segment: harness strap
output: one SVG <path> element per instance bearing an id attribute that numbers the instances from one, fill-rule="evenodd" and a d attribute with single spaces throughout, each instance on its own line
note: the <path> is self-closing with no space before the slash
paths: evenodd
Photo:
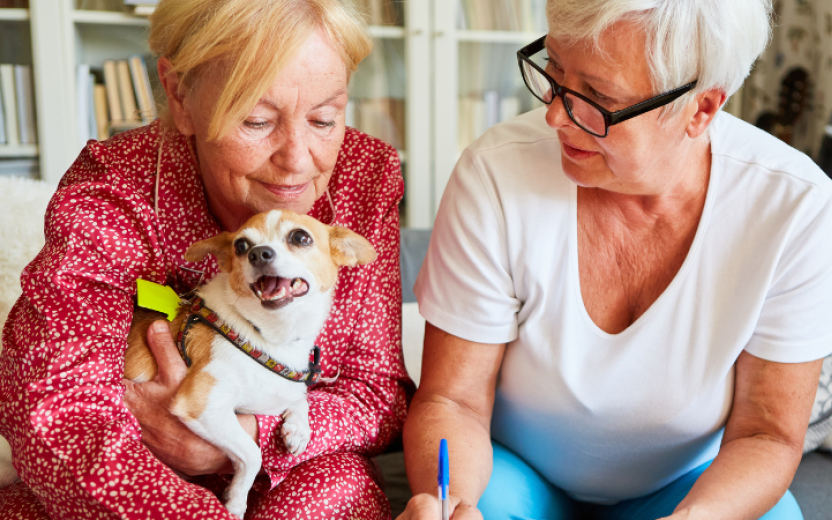
<path id="1" fill-rule="evenodd" d="M 248 342 L 243 343 L 238 333 L 222 321 L 216 313 L 204 305 L 204 301 L 200 297 L 195 297 L 188 316 L 182 323 L 177 340 L 177 344 L 180 354 L 187 366 L 191 367 L 192 361 L 186 352 L 185 339 L 193 324 L 201 323 L 211 328 L 222 336 L 239 350 L 268 370 L 290 381 L 297 382 L 304 382 L 308 388 L 321 380 L 320 349 L 316 344 L 311 348 L 308 369 L 303 371 L 295 371 L 271 358 L 268 354 L 255 348 Z"/>

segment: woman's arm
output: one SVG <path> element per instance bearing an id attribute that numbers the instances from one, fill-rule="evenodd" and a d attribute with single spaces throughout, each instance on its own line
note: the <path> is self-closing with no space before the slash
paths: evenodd
<path id="1" fill-rule="evenodd" d="M 726 426 L 721 449 L 711 466 L 702 474 L 687 496 L 679 505 L 670 519 L 757 519 L 774 506 L 787 491 L 801 459 L 804 440 L 821 370 L 822 359 L 806 363 L 788 364 L 766 361 L 743 351 L 737 361 L 733 407 Z"/>
<path id="2" fill-rule="evenodd" d="M 81 155 L 50 204 L 46 220 L 46 246 L 21 277 L 23 293 L 7 322 L 0 380 L 0 430 L 10 441 L 21 478 L 38 498 L 50 516 L 58 518 L 152 518 L 191 510 L 193 518 L 231 518 L 214 495 L 181 480 L 141 444 L 141 429 L 122 401 L 123 391 L 122 378 L 126 337 L 132 312 L 136 278 L 143 275 L 164 284 L 165 258 L 149 228 L 152 211 L 140 194 L 87 150 Z"/>
<path id="3" fill-rule="evenodd" d="M 400 520 L 435 520 L 437 513 L 437 461 L 440 439 L 448 439 L 451 482 L 450 492 L 454 499 L 452 504 L 456 509 L 454 518 L 458 520 L 482 518 L 475 507 L 489 480 L 492 468 L 492 450 L 490 438 L 490 427 L 497 377 L 505 349 L 505 344 L 495 345 L 470 342 L 445 332 L 428 323 L 426 329 L 421 380 L 405 424 L 404 439 L 406 468 L 411 488 L 414 494 Z"/>

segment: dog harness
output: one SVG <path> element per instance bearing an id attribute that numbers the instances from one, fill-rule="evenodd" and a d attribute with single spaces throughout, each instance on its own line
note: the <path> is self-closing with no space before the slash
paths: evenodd
<path id="1" fill-rule="evenodd" d="M 202 323 L 210 327 L 221 335 L 239 350 L 268 370 L 290 381 L 303 382 L 309 387 L 319 382 L 321 378 L 320 355 L 320 348 L 316 345 L 311 349 L 308 370 L 300 371 L 295 371 L 278 362 L 260 350 L 255 348 L 248 342 L 243 342 L 238 333 L 227 324 L 213 311 L 204 305 L 204 300 L 195 296 L 190 305 L 189 314 L 182 323 L 178 334 L 177 343 L 180 354 L 187 366 L 191 367 L 192 361 L 187 354 L 185 346 L 185 339 L 190 328 L 197 323 Z"/>

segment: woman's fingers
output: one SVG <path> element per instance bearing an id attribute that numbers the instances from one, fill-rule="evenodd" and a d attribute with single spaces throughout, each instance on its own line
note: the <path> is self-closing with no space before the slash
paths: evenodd
<path id="1" fill-rule="evenodd" d="M 436 495 L 423 493 L 415 496 L 409 501 L 405 510 L 396 520 L 436 520 L 441 518 L 440 503 Z M 450 497 L 450 516 L 451 520 L 483 520 L 482 515 L 477 508 L 472 505 L 461 502 L 457 497 Z"/>
<path id="2" fill-rule="evenodd" d="M 174 341 L 167 323 L 165 320 L 160 320 L 153 323 L 148 329 L 147 338 L 148 345 L 157 363 L 158 369 L 156 380 L 162 384 L 167 385 L 169 384 L 177 386 L 182 382 L 187 372 L 187 368 Z"/>

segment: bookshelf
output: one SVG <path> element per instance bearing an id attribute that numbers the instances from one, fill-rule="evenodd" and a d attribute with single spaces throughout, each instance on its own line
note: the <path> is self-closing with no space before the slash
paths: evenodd
<path id="1" fill-rule="evenodd" d="M 31 66 L 33 62 L 29 8 L 0 8 L 0 63 L 5 64 Z M 38 144 L 12 143 L 7 142 L 7 134 L 4 129 L 2 140 L 0 144 L 0 174 L 14 173 L 19 175 L 38 176 L 38 165 L 37 161 L 39 154 Z M 17 128 L 17 117 L 14 118 L 15 134 L 19 136 L 19 132 Z M 17 104 L 16 98 L 12 103 Z"/>
<path id="2" fill-rule="evenodd" d="M 445 79 L 434 86 L 433 118 L 445 123 L 434 125 L 433 138 L 434 167 L 431 198 L 431 215 L 435 214 L 446 184 L 462 150 L 493 124 L 542 105 L 526 90 L 517 65 L 516 51 L 545 33 L 545 3 L 537 0 L 461 0 L 449 1 L 435 0 L 433 6 L 433 58 L 434 75 Z M 522 5 L 525 10 L 525 19 L 515 18 L 511 23 L 503 10 Z M 516 30 L 507 30 L 506 25 L 514 25 Z"/>

